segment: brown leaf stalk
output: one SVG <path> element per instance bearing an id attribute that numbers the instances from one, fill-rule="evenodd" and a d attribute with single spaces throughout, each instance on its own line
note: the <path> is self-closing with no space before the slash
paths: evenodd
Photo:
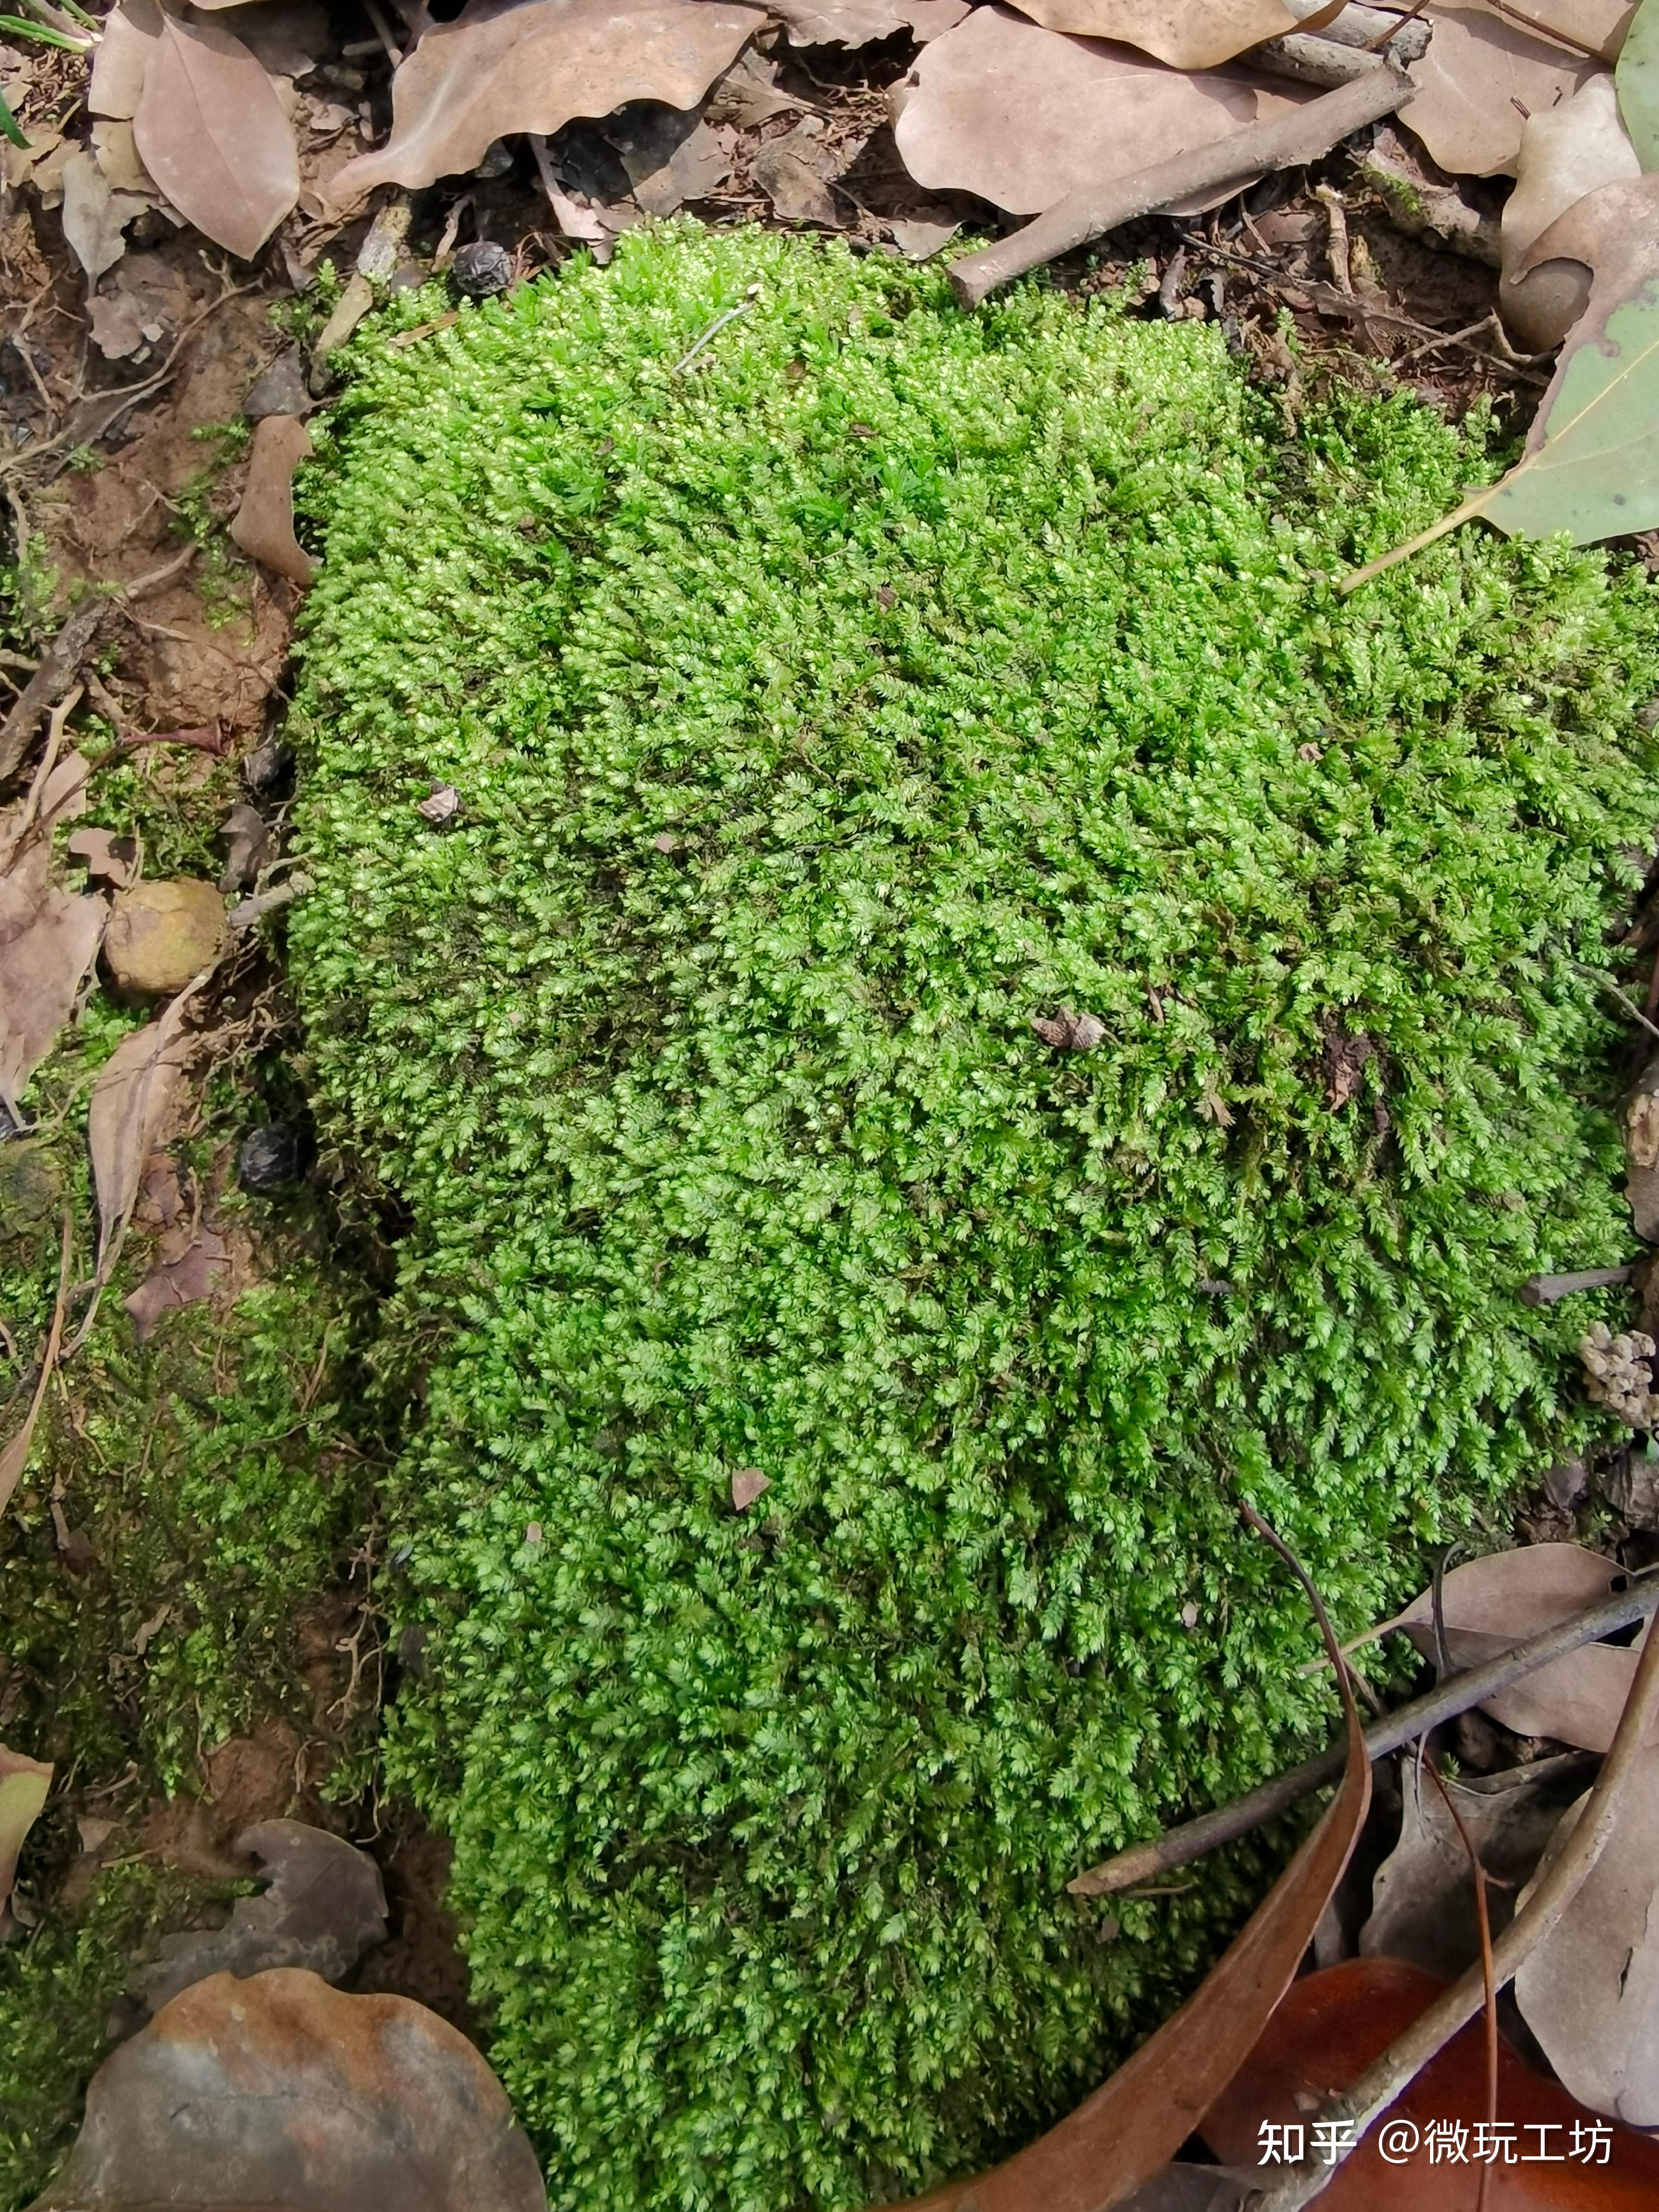
<path id="1" fill-rule="evenodd" d="M 1555 1860 L 1540 1876 L 1528 1900 L 1492 1947 L 1490 1973 L 1494 1988 L 1506 1985 L 1534 1949 L 1551 1935 L 1601 1854 L 1617 1821 L 1623 1790 L 1644 1751 L 1650 1725 L 1659 1712 L 1659 1636 L 1649 1636 L 1644 1645 L 1611 1747 L 1579 1820 Z M 1473 2015 L 1483 2002 L 1487 1969 L 1484 1960 L 1445 1990 L 1348 2090 L 1324 2101 L 1316 2119 L 1338 2124 L 1332 2135 L 1356 2148 L 1366 2132 Z M 1346 2154 L 1340 2150 L 1329 2164 L 1316 2160 L 1290 2167 L 1260 2195 L 1252 2212 L 1297 2212 L 1328 2188 Z"/>

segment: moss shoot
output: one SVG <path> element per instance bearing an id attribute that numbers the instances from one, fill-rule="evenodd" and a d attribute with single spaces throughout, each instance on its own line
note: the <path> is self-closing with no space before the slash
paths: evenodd
<path id="1" fill-rule="evenodd" d="M 1062 2109 L 1193 1979 L 1244 1896 L 1237 1866 L 1183 1896 L 1121 1905 L 1121 1933 L 1063 1893 L 1077 1869 L 1190 1804 L 1235 1790 L 1330 1725 L 1304 1602 L 1236 1517 L 1247 1491 L 1303 1553 L 1347 1626 L 1389 1604 L 1431 1538 L 1468 1529 L 1583 1427 L 1563 1319 L 1516 1300 L 1525 1274 L 1626 1256 L 1598 966 L 1659 808 L 1655 755 L 1636 718 L 1656 682 L 1654 592 L 1596 556 L 1466 532 L 1347 603 L 1328 580 L 1440 513 L 1484 458 L 1413 403 L 1336 395 L 1290 430 L 1211 328 L 1136 323 L 1031 286 L 966 319 L 939 276 L 801 240 L 671 225 L 400 349 L 368 339 L 310 492 L 327 556 L 305 619 L 303 847 L 319 886 L 292 932 L 313 1070 L 332 1132 L 410 1211 L 393 1325 L 422 1401 L 388 1510 L 394 1606 L 428 1633 L 392 1726 L 391 1765 L 455 1838 L 454 1893 L 502 2069 L 572 2212 L 854 2207 L 994 2156 Z M 1096 1050 L 1056 1050 L 1031 1028 L 1066 1008 L 1104 1025 Z M 460 794 L 447 829 L 416 811 L 436 782 Z M 752 1468 L 771 1486 L 739 1515 L 731 1481 Z"/>

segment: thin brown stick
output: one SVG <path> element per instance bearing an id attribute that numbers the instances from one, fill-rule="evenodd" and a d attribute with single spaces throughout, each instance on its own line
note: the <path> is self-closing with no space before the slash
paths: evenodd
<path id="1" fill-rule="evenodd" d="M 1637 1621 L 1650 1619 L 1659 1607 L 1659 1579 L 1649 1578 L 1601 1600 L 1480 1666 L 1457 1674 L 1367 1728 L 1365 1747 L 1372 1760 L 1393 1752 L 1551 1662 Z M 1346 1747 L 1340 1744 L 1261 1784 L 1242 1797 L 1115 1855 L 1075 1878 L 1067 1887 L 1073 1895 L 1103 1895 L 1147 1881 L 1192 1862 L 1286 1810 L 1310 1792 L 1331 1784 L 1342 1771 Z"/>
<path id="2" fill-rule="evenodd" d="M 1183 198 L 1225 190 L 1269 172 L 1316 161 L 1348 135 L 1400 107 L 1415 89 L 1409 78 L 1387 63 L 1350 84 L 1343 85 L 1283 117 L 1240 131 L 1212 144 L 1183 153 L 1128 177 L 1077 188 L 1049 210 L 1012 236 L 951 264 L 951 285 L 964 307 L 975 307 L 990 292 L 1013 278 L 1107 234 L 1133 218 L 1160 210 Z"/>
<path id="3" fill-rule="evenodd" d="M 1497 2119 L 1499 2044 L 1497 2000 L 1486 1876 L 1475 1844 L 1440 1771 L 1438 1759 L 1431 1749 L 1424 1760 L 1456 1830 L 1470 1864 L 1474 1892 L 1483 1987 L 1487 2104 L 1488 2141 L 1494 2141 Z M 1474 2212 L 1486 2212 L 1492 2161 L 1489 2158 L 1483 2164 Z"/>
<path id="4" fill-rule="evenodd" d="M 1539 1878 L 1528 1900 L 1492 1947 L 1491 1973 L 1495 1986 L 1507 1985 L 1529 1955 L 1552 1934 L 1597 1861 L 1616 1823 L 1624 1790 L 1644 1750 L 1650 1726 L 1659 1712 L 1659 1635 L 1645 1640 L 1611 1747 L 1582 1814 L 1557 1856 Z M 1336 2149 L 1334 2159 L 1288 2167 L 1257 2199 L 1254 2212 L 1297 2212 L 1327 2189 L 1344 2160 L 1420 2072 L 1466 2024 L 1483 2001 L 1484 1970 L 1477 1966 L 1444 1991 L 1346 2092 L 1324 2100 L 1316 2119 L 1335 2124 L 1328 2131 Z"/>

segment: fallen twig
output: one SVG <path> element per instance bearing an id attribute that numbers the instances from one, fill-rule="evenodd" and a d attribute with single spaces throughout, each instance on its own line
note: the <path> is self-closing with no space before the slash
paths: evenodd
<path id="1" fill-rule="evenodd" d="M 1366 1750 L 1372 1760 L 1391 1753 L 1559 1657 L 1659 1611 L 1659 1578 L 1637 1582 L 1477 1667 L 1463 1671 L 1375 1723 L 1365 1730 Z M 1304 1796 L 1334 1781 L 1342 1770 L 1346 1749 L 1340 1743 L 1225 1805 L 1131 1847 L 1080 1875 L 1066 1886 L 1073 1895 L 1103 1895 L 1146 1881 L 1203 1856 L 1289 1808 Z"/>
<path id="2" fill-rule="evenodd" d="M 1352 132 L 1399 108 L 1416 89 L 1408 76 L 1386 63 L 1281 118 L 1248 127 L 1210 145 L 1183 153 L 1129 177 L 1078 188 L 1013 236 L 956 262 L 949 271 L 951 286 L 964 306 L 975 307 L 997 288 L 1066 252 L 1091 242 L 1133 218 L 1163 210 L 1182 198 L 1224 191 L 1266 173 L 1316 161 Z"/>
<path id="3" fill-rule="evenodd" d="M 1534 1307 L 1552 1304 L 1577 1292 L 1623 1285 L 1632 1281 L 1638 1262 L 1625 1266 L 1552 1275 L 1534 1275 L 1522 1284 L 1519 1294 L 1523 1304 Z"/>
<path id="4" fill-rule="evenodd" d="M 748 312 L 760 295 L 761 287 L 757 284 L 748 287 L 743 300 L 715 318 L 699 337 L 690 349 L 674 365 L 672 374 L 679 374 L 695 361 L 719 331 L 737 318 Z"/>
<path id="5" fill-rule="evenodd" d="M 107 599 L 94 591 L 76 601 L 36 670 L 0 726 L 0 782 L 15 775 L 33 738 L 41 715 L 55 704 L 73 684 L 109 604 Z"/>
<path id="6" fill-rule="evenodd" d="M 1644 1643 L 1611 1747 L 1583 1813 L 1557 1856 L 1540 1875 L 1530 1897 L 1492 1946 L 1489 1971 L 1494 1989 L 1509 1984 L 1529 1954 L 1553 1932 L 1604 1849 L 1615 1824 L 1623 1790 L 1644 1749 L 1650 1725 L 1659 1711 L 1659 1636 Z M 1418 2075 L 1462 2028 L 1483 2002 L 1487 1970 L 1483 1963 L 1470 1969 L 1428 2008 L 1347 2091 L 1327 2100 L 1317 2112 L 1318 2140 L 1333 2142 L 1335 2154 L 1288 2168 L 1257 2198 L 1255 2212 L 1296 2212 L 1327 2189 L 1345 2158 Z"/>

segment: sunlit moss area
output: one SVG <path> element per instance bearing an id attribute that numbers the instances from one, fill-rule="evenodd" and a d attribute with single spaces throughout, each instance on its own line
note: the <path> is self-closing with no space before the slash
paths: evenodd
<path id="1" fill-rule="evenodd" d="M 294 915 L 292 958 L 324 1139 L 409 1219 L 387 1334 L 417 1404 L 385 1510 L 393 1620 L 425 1631 L 389 1726 L 388 1766 L 455 1840 L 453 1891 L 497 2063 L 546 2160 L 555 2203 L 590 2212 L 854 2208 L 990 2159 L 1065 2107 L 1189 1984 L 1250 1892 L 1238 1864 L 1105 1917 L 1064 1893 L 1077 1869 L 1188 1804 L 1234 1790 L 1330 1725 L 1304 1600 L 1237 1516 L 1247 1493 L 1300 1551 L 1348 1626 L 1397 1597 L 1429 1540 L 1468 1530 L 1585 1426 L 1560 1316 L 1517 1302 L 1527 1273 L 1625 1259 L 1604 973 L 1659 788 L 1638 712 L 1659 675 L 1654 591 L 1603 556 L 1466 532 L 1346 601 L 1334 577 L 1442 512 L 1487 457 L 1412 400 L 1331 393 L 1291 422 L 1207 325 L 1146 324 L 1033 284 L 967 318 L 939 276 L 819 242 L 678 224 L 629 235 L 607 270 L 577 265 L 398 349 L 386 331 L 435 319 L 411 297 L 367 341 L 304 491 L 326 561 L 303 618 L 299 842 L 318 890 Z"/>

